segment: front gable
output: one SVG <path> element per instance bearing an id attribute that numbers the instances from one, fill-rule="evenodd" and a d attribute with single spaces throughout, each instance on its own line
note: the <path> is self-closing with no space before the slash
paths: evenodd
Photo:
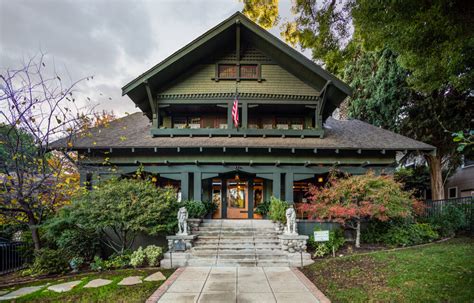
<path id="1" fill-rule="evenodd" d="M 215 64 L 216 60 L 228 61 L 234 58 L 241 63 L 245 62 L 243 58 L 261 62 L 262 81 L 258 83 L 244 80 L 238 81 L 237 85 L 239 92 L 258 95 L 270 93 L 277 95 L 290 96 L 294 94 L 317 97 L 321 100 L 314 106 L 319 106 L 318 113 L 319 119 L 325 120 L 332 112 L 351 92 L 348 86 L 313 62 L 278 39 L 240 13 L 238 12 L 230 17 L 137 78 L 122 88 L 123 94 L 127 94 L 151 120 L 158 108 L 155 103 L 161 95 L 191 94 L 235 93 L 236 81 L 214 81 L 208 79 L 215 71 Z M 221 53 L 224 49 L 228 53 Z"/>

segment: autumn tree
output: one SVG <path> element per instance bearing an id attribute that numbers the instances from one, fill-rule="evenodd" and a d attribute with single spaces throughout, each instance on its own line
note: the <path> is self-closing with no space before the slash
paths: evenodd
<path id="1" fill-rule="evenodd" d="M 1 72 L 0 77 L 0 116 L 3 123 L 0 129 L 0 139 L 1 143 L 0 154 L 2 161 L 0 176 L 0 216 L 4 218 L 18 220 L 26 223 L 31 231 L 35 249 L 39 249 L 41 246 L 38 228 L 47 214 L 54 211 L 63 202 L 68 201 L 72 190 L 78 183 L 78 174 L 73 171 L 68 145 L 63 150 L 54 152 L 50 148 L 50 144 L 60 137 L 69 138 L 80 129 L 83 124 L 84 115 L 79 114 L 80 109 L 76 105 L 74 90 L 76 86 L 81 80 L 68 84 L 52 70 L 49 77 L 44 56 L 37 56 L 28 61 L 25 65 L 18 69 L 8 69 Z"/>
<path id="2" fill-rule="evenodd" d="M 348 227 L 356 230 L 356 241 L 355 246 L 360 248 L 361 222 L 371 219 L 376 219 L 380 221 L 387 221 L 394 218 L 405 218 L 413 215 L 414 209 L 419 209 L 419 202 L 412 198 L 409 192 L 403 190 L 402 184 L 397 182 L 390 176 L 377 176 L 372 172 L 366 173 L 368 174 L 352 176 L 345 178 L 331 178 L 325 187 L 320 188 L 313 186 L 309 188 L 308 197 L 310 204 L 305 206 L 304 212 L 311 218 L 322 220 L 329 220 L 338 222 Z"/>

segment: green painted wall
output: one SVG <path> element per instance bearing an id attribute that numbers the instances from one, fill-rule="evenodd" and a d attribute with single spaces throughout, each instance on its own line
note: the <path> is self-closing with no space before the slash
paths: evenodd
<path id="1" fill-rule="evenodd" d="M 317 91 L 277 65 L 262 64 L 262 78 L 264 81 L 260 82 L 253 80 L 243 80 L 238 83 L 239 92 L 258 93 L 284 94 L 293 95 L 314 95 L 318 93 Z M 227 93 L 235 91 L 236 80 L 221 80 L 217 82 L 211 79 L 215 77 L 215 64 L 204 64 L 196 66 L 192 71 L 176 79 L 173 83 L 163 90 L 158 92 L 160 94 L 181 94 L 204 93 Z"/>

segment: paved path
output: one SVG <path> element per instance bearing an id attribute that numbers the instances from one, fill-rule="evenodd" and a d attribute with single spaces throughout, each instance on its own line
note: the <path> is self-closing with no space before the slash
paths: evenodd
<path id="1" fill-rule="evenodd" d="M 158 300 L 159 303 L 204 302 L 234 302 L 259 303 L 276 302 L 280 303 L 288 302 L 292 303 L 321 302 L 316 297 L 314 284 L 308 285 L 308 280 L 301 278 L 289 267 L 186 267 L 180 273 L 175 280 Z M 163 293 L 163 289 L 158 289 L 157 293 Z M 152 301 L 156 302 L 156 299 L 147 301 Z"/>

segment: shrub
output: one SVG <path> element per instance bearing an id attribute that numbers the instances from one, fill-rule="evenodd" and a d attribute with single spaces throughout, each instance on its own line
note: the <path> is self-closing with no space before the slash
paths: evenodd
<path id="1" fill-rule="evenodd" d="M 430 242 L 434 240 L 440 238 L 438 234 L 435 230 L 432 225 L 425 223 L 414 223 L 410 224 L 397 225 L 393 226 L 382 236 L 382 241 L 386 244 L 392 246 L 407 246 L 420 244 Z"/>
<path id="2" fill-rule="evenodd" d="M 443 209 L 440 215 L 435 216 L 428 219 L 428 222 L 434 226 L 441 236 L 445 237 L 454 235 L 458 231 L 466 227 L 468 223 L 464 212 L 460 209 L 454 205 L 446 205 Z"/>
<path id="3" fill-rule="evenodd" d="M 215 213 L 218 208 L 219 207 L 217 203 L 213 201 L 206 201 L 204 202 L 203 202 L 206 208 L 206 214 L 204 215 L 211 215 Z"/>
<path id="4" fill-rule="evenodd" d="M 257 205 L 257 207 L 255 209 L 255 213 L 260 215 L 265 216 L 269 213 L 270 209 L 270 201 L 265 201 Z"/>
<path id="5" fill-rule="evenodd" d="M 136 268 L 136 267 L 140 267 L 145 265 L 146 260 L 146 256 L 145 252 L 141 246 L 138 249 L 132 253 L 130 260 L 130 265 Z"/>
<path id="6" fill-rule="evenodd" d="M 69 266 L 71 267 L 73 271 L 77 271 L 81 268 L 84 263 L 84 258 L 80 257 L 73 257 L 69 262 Z"/>
<path id="7" fill-rule="evenodd" d="M 130 248 L 138 232 L 143 232 L 150 235 L 154 235 L 161 232 L 172 232 L 177 225 L 176 213 L 178 205 L 173 188 L 158 188 L 150 180 L 113 179 L 99 185 L 95 190 L 83 192 L 80 196 L 75 198 L 68 212 L 68 220 L 86 230 L 92 230 L 98 233 L 102 242 L 117 253 L 121 253 Z"/>
<path id="8" fill-rule="evenodd" d="M 284 224 L 286 223 L 286 211 L 289 206 L 289 204 L 285 201 L 283 201 L 274 197 L 271 197 L 270 200 L 269 215 L 271 220 L 280 222 Z"/>
<path id="9" fill-rule="evenodd" d="M 153 266 L 158 266 L 163 254 L 163 251 L 161 247 L 153 245 L 148 245 L 144 250 L 149 267 L 150 266 L 155 267 Z"/>
<path id="10" fill-rule="evenodd" d="M 99 272 L 106 269 L 106 265 L 104 260 L 98 256 L 95 256 L 93 260 L 94 261 L 90 263 L 90 269 L 94 271 L 99 271 Z"/>
<path id="11" fill-rule="evenodd" d="M 34 256 L 34 261 L 31 267 L 32 273 L 36 275 L 64 273 L 68 271 L 69 267 L 68 260 L 65 254 L 60 250 L 53 250 L 48 248 L 44 248 L 39 250 L 35 251 Z"/>
<path id="12" fill-rule="evenodd" d="M 329 232 L 329 241 L 323 242 L 314 242 L 314 235 L 311 235 L 308 241 L 308 246 L 315 250 L 314 257 L 322 257 L 332 252 L 334 246 L 334 251 L 338 250 L 344 245 L 345 241 L 344 234 L 342 229 L 338 228 L 339 229 L 331 230 Z M 321 230 L 319 226 L 315 226 L 314 231 L 319 231 Z"/>
<path id="13" fill-rule="evenodd" d="M 130 264 L 131 254 L 127 251 L 122 254 L 119 254 L 115 253 L 111 255 L 108 259 L 108 260 L 104 261 L 104 265 L 105 269 L 118 269 L 128 267 Z"/>
<path id="14" fill-rule="evenodd" d="M 206 214 L 208 210 L 203 202 L 199 201 L 189 200 L 190 201 L 185 201 L 181 203 L 180 207 L 184 206 L 188 212 L 189 219 L 190 218 L 196 219 L 200 218 L 203 218 Z"/>
<path id="15" fill-rule="evenodd" d="M 93 228 L 85 228 L 79 224 L 74 216 L 70 214 L 71 208 L 63 208 L 58 213 L 43 224 L 42 230 L 46 239 L 60 249 L 70 257 L 81 257 L 88 261 L 91 260 L 100 248 L 99 239 L 99 235 Z"/>

